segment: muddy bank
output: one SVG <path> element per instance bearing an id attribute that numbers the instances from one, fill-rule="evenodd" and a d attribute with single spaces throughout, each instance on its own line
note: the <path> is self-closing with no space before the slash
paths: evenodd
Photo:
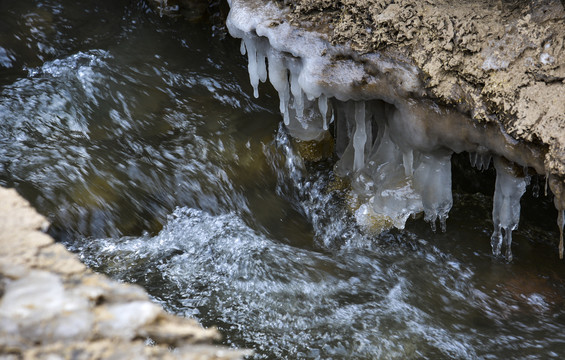
<path id="1" fill-rule="evenodd" d="M 89 270 L 72 254 L 43 232 L 49 225 L 44 217 L 39 214 L 13 190 L 0 188 L 0 356 L 4 359 L 105 359 L 109 358 L 132 359 L 240 359 L 246 352 L 211 345 L 221 337 L 215 329 L 204 329 L 195 320 L 176 317 L 168 314 L 151 302 L 146 292 L 137 286 L 119 283 Z"/>

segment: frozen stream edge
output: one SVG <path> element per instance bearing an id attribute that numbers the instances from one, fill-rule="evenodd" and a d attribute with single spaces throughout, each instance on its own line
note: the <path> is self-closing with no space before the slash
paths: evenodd
<path id="1" fill-rule="evenodd" d="M 285 19 L 286 12 L 271 1 L 231 0 L 227 26 L 231 36 L 242 39 L 241 54 L 247 54 L 249 75 L 255 96 L 259 97 L 258 84 L 268 79 L 279 94 L 280 110 L 289 133 L 300 140 L 320 140 L 325 134 L 329 123 L 335 122 L 337 155 L 341 158 L 335 166 L 336 175 L 349 179 L 355 194 L 362 204 L 356 212 L 357 223 L 369 226 L 374 219 L 383 219 L 397 228 L 403 229 L 408 216 L 422 212 L 435 231 L 437 221 L 445 232 L 447 217 L 453 203 L 451 187 L 451 155 L 465 151 L 470 154 L 471 165 L 481 169 L 488 168 L 492 158 L 497 174 L 493 206 L 493 222 L 495 226 L 491 242 L 494 254 L 499 256 L 503 243 L 506 247 L 505 256 L 509 262 L 512 258 L 511 247 L 512 233 L 518 226 L 521 198 L 529 181 L 529 168 L 546 177 L 555 197 L 555 205 L 559 213 L 558 222 L 561 233 L 559 257 L 563 257 L 563 234 L 565 199 L 562 181 L 547 172 L 543 152 L 533 145 L 517 141 L 506 133 L 501 125 L 479 123 L 458 111 L 439 105 L 427 97 L 420 70 L 400 55 L 389 51 L 359 55 L 345 47 L 331 45 L 323 34 L 295 27 Z"/>

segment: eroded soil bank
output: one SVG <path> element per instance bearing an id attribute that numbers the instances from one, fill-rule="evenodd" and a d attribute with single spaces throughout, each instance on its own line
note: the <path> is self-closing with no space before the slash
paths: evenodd
<path id="1" fill-rule="evenodd" d="M 421 69 L 426 96 L 442 104 L 451 105 L 479 122 L 500 122 L 508 133 L 516 139 L 540 145 L 546 149 L 545 162 L 546 171 L 565 176 L 565 14 L 563 3 L 556 0 L 495 2 L 476 0 L 464 2 L 445 0 L 418 1 L 362 0 L 298 0 L 283 2 L 292 9 L 288 16 L 295 25 L 323 32 L 333 43 L 346 44 L 359 53 L 376 52 L 396 52 Z"/>

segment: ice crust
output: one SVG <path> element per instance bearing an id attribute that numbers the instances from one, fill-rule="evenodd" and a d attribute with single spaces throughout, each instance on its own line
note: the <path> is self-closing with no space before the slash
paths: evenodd
<path id="1" fill-rule="evenodd" d="M 408 216 L 422 212 L 434 231 L 438 220 L 442 231 L 446 231 L 446 221 L 453 203 L 451 177 L 451 157 L 453 153 L 469 152 L 471 165 L 480 170 L 487 170 L 493 158 L 497 174 L 493 206 L 493 220 L 495 228 L 491 240 L 494 255 L 499 255 L 503 241 L 506 247 L 506 259 L 511 260 L 512 231 L 517 228 L 520 214 L 520 199 L 525 190 L 528 178 L 514 174 L 513 167 L 530 167 L 544 175 L 543 157 L 533 149 L 522 146 L 500 127 L 489 125 L 480 125 L 454 110 L 439 106 L 423 96 L 424 88 L 417 69 L 399 56 L 385 53 L 375 53 L 361 56 L 351 54 L 348 49 L 331 45 L 325 40 L 324 35 L 294 27 L 284 20 L 284 12 L 272 3 L 249 0 L 231 0 L 227 26 L 231 35 L 242 40 L 242 51 L 248 54 L 250 80 L 257 97 L 259 83 L 268 79 L 279 94 L 281 114 L 290 135 L 301 140 L 317 140 L 322 139 L 330 123 L 334 122 L 335 151 L 339 159 L 335 167 L 335 174 L 349 179 L 360 206 L 356 213 L 357 221 L 362 225 L 369 225 L 370 219 L 385 219 L 399 229 L 404 228 Z M 561 229 L 564 224 L 563 208 L 558 223 Z"/>

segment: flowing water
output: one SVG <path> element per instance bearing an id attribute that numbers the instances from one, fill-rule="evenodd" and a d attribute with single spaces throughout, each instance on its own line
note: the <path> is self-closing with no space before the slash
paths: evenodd
<path id="1" fill-rule="evenodd" d="M 75 252 L 91 267 L 114 278 L 143 285 L 157 302 L 173 313 L 196 317 L 206 326 L 218 326 L 227 345 L 255 348 L 257 359 L 494 358 L 557 358 L 565 354 L 565 268 L 557 255 L 558 232 L 550 196 L 543 195 L 543 180 L 534 177 L 523 202 L 521 224 L 513 239 L 514 261 L 509 264 L 491 255 L 493 173 L 472 171 L 464 153 L 454 161 L 454 202 L 446 233 L 433 233 L 423 219 L 410 220 L 406 229 L 369 235 L 357 228 L 346 205 L 347 194 L 336 185 L 331 162 L 309 163 L 301 160 L 285 132 L 275 91 L 263 85 L 260 98 L 254 100 L 239 42 L 229 38 L 222 25 L 220 6 L 212 3 L 210 21 L 196 24 L 161 17 L 139 0 L 30 1 L 0 1 L 0 185 L 14 187 L 53 223 L 51 233 Z"/>

